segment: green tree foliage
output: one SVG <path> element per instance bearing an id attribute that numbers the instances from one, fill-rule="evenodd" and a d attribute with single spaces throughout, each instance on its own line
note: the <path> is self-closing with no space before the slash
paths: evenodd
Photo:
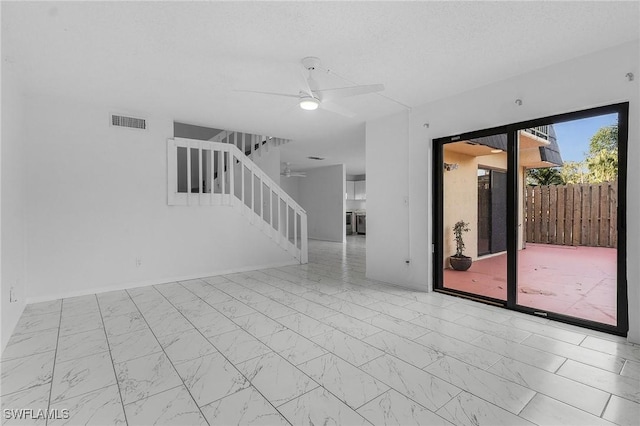
<path id="1" fill-rule="evenodd" d="M 598 154 L 600 151 L 605 150 L 610 152 L 618 149 L 618 126 L 617 125 L 606 126 L 601 128 L 591 137 L 589 147 L 589 155 L 594 154 Z"/>
<path id="2" fill-rule="evenodd" d="M 588 173 L 584 162 L 566 161 L 560 169 L 560 174 L 565 184 L 577 184 L 586 183 L 588 179 Z"/>
<path id="3" fill-rule="evenodd" d="M 616 180 L 618 173 L 618 124 L 615 125 L 602 127 L 594 134 L 590 140 L 590 149 L 586 159 L 586 163 L 588 170 L 588 181 L 592 183 L 598 183 Z"/>
<path id="4" fill-rule="evenodd" d="M 527 184 L 534 186 L 561 185 L 565 183 L 560 172 L 557 168 L 539 168 L 537 169 L 531 169 L 527 170 Z"/>
<path id="5" fill-rule="evenodd" d="M 588 177 L 590 182 L 595 183 L 607 182 L 616 180 L 618 175 L 618 154 L 617 149 L 610 151 L 606 149 L 602 149 L 599 152 L 591 154 L 586 160 L 589 171 Z"/>
<path id="6" fill-rule="evenodd" d="M 618 175 L 618 125 L 601 127 L 591 138 L 589 145 L 589 152 L 585 154 L 585 160 L 580 162 L 572 161 L 566 161 L 561 168 L 544 168 L 527 170 L 527 184 L 535 186 L 589 183 L 598 183 L 616 180 Z"/>

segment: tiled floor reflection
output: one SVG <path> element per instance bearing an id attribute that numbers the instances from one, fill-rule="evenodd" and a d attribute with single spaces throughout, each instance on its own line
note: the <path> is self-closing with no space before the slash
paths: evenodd
<path id="1" fill-rule="evenodd" d="M 28 305 L 2 357 L 2 409 L 69 409 L 70 420 L 48 420 L 48 424 L 213 425 L 384 424 L 388 425 L 607 424 L 636 425 L 640 416 L 640 348 L 623 339 L 440 294 L 411 291 L 366 279 L 364 237 L 350 237 L 347 245 L 310 241 L 309 265 L 268 269 Z M 21 424 L 47 424 L 44 420 Z M 3 419 L 3 424 L 22 423 Z"/>

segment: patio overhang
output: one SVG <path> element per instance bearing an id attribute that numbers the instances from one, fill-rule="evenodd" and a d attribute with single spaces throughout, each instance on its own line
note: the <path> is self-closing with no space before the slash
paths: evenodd
<path id="1" fill-rule="evenodd" d="M 554 167 L 561 166 L 563 163 L 552 126 L 548 126 L 548 133 L 544 133 L 537 129 L 528 129 L 519 131 L 520 165 L 528 169 Z M 445 150 L 475 157 L 500 154 L 507 151 L 507 134 L 499 134 L 480 138 L 471 139 L 452 144 L 445 145 Z"/>

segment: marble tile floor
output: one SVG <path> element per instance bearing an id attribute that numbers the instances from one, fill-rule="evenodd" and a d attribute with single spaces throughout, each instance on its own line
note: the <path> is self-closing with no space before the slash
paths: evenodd
<path id="1" fill-rule="evenodd" d="M 357 425 L 637 425 L 640 418 L 640 347 L 616 337 L 441 294 L 412 291 L 366 279 L 364 237 L 350 237 L 347 245 L 310 241 L 309 264 L 232 274 L 33 304 L 27 306 L 0 360 L 2 424 L 75 425 L 293 425 L 314 424 Z M 5 410 L 68 410 L 69 419 L 8 420 Z"/>

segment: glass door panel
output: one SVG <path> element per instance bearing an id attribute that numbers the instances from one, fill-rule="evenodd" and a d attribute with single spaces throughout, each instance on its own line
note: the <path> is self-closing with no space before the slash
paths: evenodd
<path id="1" fill-rule="evenodd" d="M 618 209 L 618 113 L 610 113 L 518 130 L 518 187 L 519 223 L 517 265 L 517 305 L 535 309 L 541 315 L 555 314 L 617 327 L 618 255 L 617 215 Z"/>
<path id="2" fill-rule="evenodd" d="M 443 144 L 442 153 L 442 184 L 443 224 L 442 288 L 506 302 L 507 293 L 507 134 L 503 133 L 462 140 Z"/>

